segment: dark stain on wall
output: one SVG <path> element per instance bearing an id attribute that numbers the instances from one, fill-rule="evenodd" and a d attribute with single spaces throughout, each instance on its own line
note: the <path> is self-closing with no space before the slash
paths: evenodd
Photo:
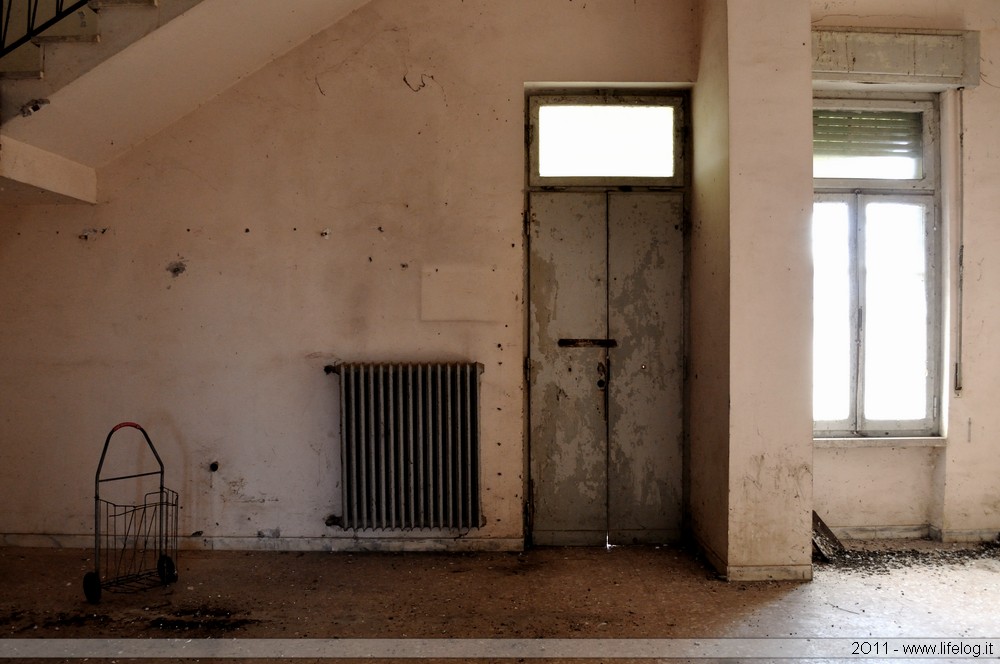
<path id="1" fill-rule="evenodd" d="M 179 276 L 186 271 L 186 263 L 183 258 L 172 262 L 167 265 L 166 270 L 171 273 L 174 278 Z"/>

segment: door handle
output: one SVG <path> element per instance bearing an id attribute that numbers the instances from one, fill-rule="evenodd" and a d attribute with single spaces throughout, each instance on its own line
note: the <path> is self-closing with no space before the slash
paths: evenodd
<path id="1" fill-rule="evenodd" d="M 619 345 L 615 339 L 599 338 L 562 338 L 558 340 L 558 347 L 569 348 L 615 348 Z"/>

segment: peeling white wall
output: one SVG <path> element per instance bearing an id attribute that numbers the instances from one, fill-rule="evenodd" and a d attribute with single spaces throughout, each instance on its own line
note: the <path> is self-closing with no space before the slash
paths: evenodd
<path id="1" fill-rule="evenodd" d="M 521 546 L 525 455 L 523 373 L 525 311 L 523 297 L 524 85 L 528 81 L 653 83 L 693 81 L 696 58 L 693 6 L 690 2 L 522 0 L 375 0 L 99 171 L 99 204 L 0 208 L 0 394 L 4 481 L 0 483 L 0 531 L 9 543 L 90 543 L 94 470 L 106 432 L 121 419 L 145 425 L 167 464 L 167 484 L 181 492 L 181 533 L 187 546 L 304 548 L 363 546 L 323 522 L 341 511 L 335 378 L 322 369 L 337 360 L 473 360 L 483 363 L 482 490 L 487 526 L 471 535 L 471 546 L 513 548 Z"/>
<path id="2" fill-rule="evenodd" d="M 808 10 L 793 0 L 707 0 L 702 6 L 702 48 L 699 77 L 693 96 L 694 136 L 694 195 L 691 249 L 691 358 L 689 401 L 691 519 L 694 532 L 716 566 L 732 579 L 805 578 L 811 577 L 810 518 L 812 495 L 811 406 L 809 402 L 811 327 L 809 312 L 811 273 L 807 222 L 811 205 L 811 100 Z"/>
<path id="3" fill-rule="evenodd" d="M 226 92 L 99 172 L 99 204 L 0 207 L 0 376 L 1 530 L 7 543 L 90 543 L 93 472 L 104 436 L 114 423 L 130 418 L 145 424 L 167 463 L 167 482 L 182 493 L 181 531 L 192 545 L 299 548 L 360 546 L 323 522 L 341 509 L 335 379 L 321 369 L 335 360 L 475 360 L 483 363 L 483 495 L 488 524 L 471 545 L 510 548 L 521 545 L 524 484 L 523 297 L 524 84 L 529 83 L 692 83 L 695 144 L 691 275 L 690 496 L 693 529 L 716 563 L 745 574 L 800 570 L 808 564 L 808 347 L 809 307 L 800 179 L 808 179 L 799 79 L 808 65 L 801 3 L 785 0 L 587 0 L 376 0 Z M 1000 136 L 994 117 L 1000 102 L 998 13 L 992 0 L 941 3 L 931 0 L 812 0 L 812 24 L 967 29 L 981 31 L 984 84 L 964 92 L 964 227 L 966 266 L 962 395 L 950 397 L 947 446 L 939 450 L 817 451 L 814 500 L 839 527 L 907 526 L 922 518 L 948 539 L 975 538 L 1000 531 L 1000 411 L 997 407 L 1000 319 L 993 302 L 1000 277 L 1000 231 L 992 221 L 1000 196 L 994 183 Z M 884 466 L 907 491 L 885 500 L 874 470 Z M 754 138 L 758 120 L 768 131 Z"/>
<path id="4" fill-rule="evenodd" d="M 934 506 L 934 476 L 939 458 L 940 448 L 898 446 L 853 448 L 837 447 L 817 449 L 814 458 L 814 509 L 839 536 L 858 539 L 912 537 L 928 537 Z"/>
<path id="5" fill-rule="evenodd" d="M 690 518 L 693 535 L 717 569 L 726 569 L 729 546 L 729 366 L 730 247 L 729 76 L 728 16 L 724 2 L 703 2 L 700 14 L 701 46 L 697 84 L 692 93 L 693 139 L 692 225 L 689 246 L 689 361 L 686 420 L 688 431 L 688 485 Z"/>
<path id="6" fill-rule="evenodd" d="M 923 0 L 902 3 L 889 0 L 812 0 L 813 25 L 921 29 L 974 30 L 980 33 L 981 84 L 959 93 L 960 105 L 949 99 L 946 111 L 960 117 L 945 119 L 944 130 L 963 119 L 964 149 L 961 155 L 961 187 L 953 195 L 959 202 L 959 215 L 952 213 L 943 231 L 949 242 L 945 268 L 951 275 L 946 309 L 951 342 L 944 355 L 945 436 L 941 447 L 845 448 L 816 450 L 816 510 L 833 526 L 858 533 L 906 534 L 918 527 L 946 540 L 994 539 L 1000 531 L 1000 472 L 1000 413 L 995 402 L 1000 391 L 998 337 L 1000 333 L 1000 314 L 994 304 L 1000 280 L 1000 230 L 994 220 L 1000 205 L 1000 192 L 995 183 L 1000 140 L 995 111 L 1000 105 L 1000 11 L 993 0 L 966 0 L 948 3 Z M 964 293 L 962 310 L 957 307 L 957 260 L 960 241 L 964 241 Z M 962 361 L 962 391 L 956 394 L 953 378 L 955 362 Z M 956 343 L 961 331 L 961 354 Z M 945 136 L 943 143 L 958 140 Z"/>
<path id="7" fill-rule="evenodd" d="M 994 2 L 979 0 L 964 3 L 966 29 L 980 30 L 982 84 L 963 93 L 964 173 L 962 195 L 965 278 L 963 309 L 953 313 L 962 322 L 963 347 L 961 356 L 951 356 L 952 362 L 961 360 L 963 368 L 963 388 L 960 397 L 951 396 L 945 460 L 942 522 L 932 524 L 945 538 L 954 540 L 995 538 L 1000 530 L 1000 417 L 997 401 L 1000 390 L 1000 311 L 995 305 L 1000 286 L 1000 226 L 995 222 L 1000 199 L 996 178 L 1000 139 L 996 110 L 1000 105 L 1000 12 Z"/>
<path id="8" fill-rule="evenodd" d="M 811 570 L 812 447 L 811 442 L 811 370 L 812 326 L 809 313 L 812 292 L 809 220 L 812 205 L 811 156 L 811 45 L 808 8 L 798 0 L 730 1 L 730 49 L 731 295 L 730 516 L 729 578 L 810 578 Z"/>

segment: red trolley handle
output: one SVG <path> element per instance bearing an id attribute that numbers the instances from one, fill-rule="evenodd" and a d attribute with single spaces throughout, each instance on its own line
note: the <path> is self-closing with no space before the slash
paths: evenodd
<path id="1" fill-rule="evenodd" d="M 164 465 L 151 440 L 146 431 L 138 424 L 134 422 L 121 422 L 113 427 L 106 438 L 95 477 L 95 489 L 103 482 L 125 479 L 131 479 L 146 476 L 160 474 L 160 488 L 163 489 L 163 485 Z M 101 474 L 112 437 L 116 431 L 126 427 L 135 428 L 142 434 L 149 449 L 153 455 L 158 465 L 159 470 L 136 474 L 109 478 L 101 478 Z"/>

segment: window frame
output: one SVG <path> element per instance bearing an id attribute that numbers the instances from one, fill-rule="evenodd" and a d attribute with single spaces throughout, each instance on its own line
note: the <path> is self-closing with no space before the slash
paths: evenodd
<path id="1" fill-rule="evenodd" d="M 870 193 L 853 192 L 816 194 L 814 203 L 844 203 L 848 210 L 848 244 L 850 283 L 849 306 L 849 327 L 851 331 L 850 390 L 848 416 L 842 420 L 814 420 L 814 434 L 818 437 L 841 437 L 932 436 L 938 434 L 939 426 L 938 416 L 940 395 L 938 386 L 941 362 L 941 330 L 939 308 L 940 289 L 939 242 L 935 220 L 939 213 L 934 196 L 929 193 Z M 924 391 L 926 417 L 918 420 L 879 420 L 868 418 L 865 412 L 865 374 L 866 348 L 864 342 L 866 327 L 866 254 L 865 235 L 867 220 L 865 208 L 870 203 L 895 203 L 921 205 L 924 214 L 925 298 L 927 305 L 926 353 L 928 369 Z"/>
<path id="2" fill-rule="evenodd" d="M 818 178 L 814 178 L 814 190 L 818 192 L 841 190 L 854 190 L 937 191 L 939 187 L 939 120 L 937 106 L 934 99 L 927 99 L 922 94 L 919 98 L 907 99 L 862 99 L 845 97 L 833 98 L 815 98 L 813 108 L 821 110 L 849 110 L 922 112 L 924 118 L 923 125 L 923 144 L 922 177 L 915 179 Z"/>
<path id="3" fill-rule="evenodd" d="M 846 420 L 814 420 L 814 438 L 831 438 L 939 437 L 942 430 L 941 420 L 943 391 L 944 335 L 942 241 L 940 182 L 939 115 L 936 95 L 915 95 L 909 98 L 889 99 L 853 98 L 847 96 L 814 98 L 814 108 L 853 110 L 920 110 L 923 114 L 923 133 L 922 178 L 910 180 L 886 180 L 838 178 L 814 178 L 814 202 L 846 202 L 850 213 L 849 238 L 851 292 L 850 301 L 851 357 L 849 414 Z M 869 420 L 864 415 L 865 349 L 864 245 L 865 205 L 872 202 L 920 203 L 925 209 L 925 259 L 927 318 L 927 342 L 926 417 L 919 420 Z"/>
<path id="4" fill-rule="evenodd" d="M 589 186 L 679 187 L 684 185 L 686 168 L 684 161 L 685 102 L 683 96 L 669 93 L 659 94 L 647 92 L 633 93 L 604 91 L 592 95 L 584 92 L 561 94 L 533 94 L 528 97 L 528 183 L 530 187 L 585 187 Z M 674 171 L 671 177 L 629 176 L 542 176 L 539 171 L 539 108 L 552 105 L 601 106 L 655 106 L 672 107 L 674 112 L 673 137 L 673 149 Z"/>

